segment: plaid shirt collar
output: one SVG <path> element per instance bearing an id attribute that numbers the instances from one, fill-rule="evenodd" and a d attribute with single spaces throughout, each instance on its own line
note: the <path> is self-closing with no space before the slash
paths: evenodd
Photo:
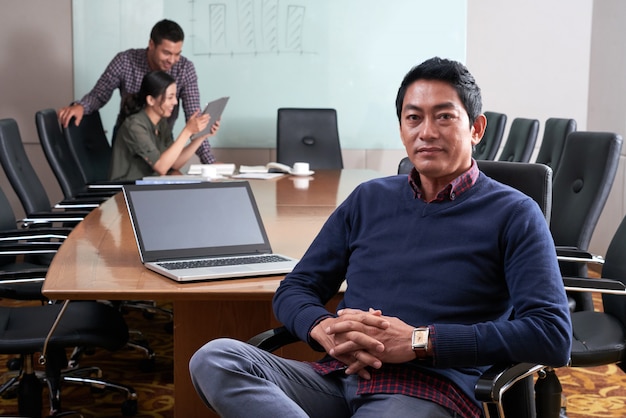
<path id="1" fill-rule="evenodd" d="M 476 183 L 480 172 L 476 162 L 473 158 L 470 169 L 456 178 L 439 192 L 432 202 L 448 201 L 452 201 L 469 189 Z M 410 173 L 408 179 L 410 185 L 414 192 L 414 197 L 424 200 L 421 190 L 421 182 L 419 174 L 415 168 L 413 168 Z"/>

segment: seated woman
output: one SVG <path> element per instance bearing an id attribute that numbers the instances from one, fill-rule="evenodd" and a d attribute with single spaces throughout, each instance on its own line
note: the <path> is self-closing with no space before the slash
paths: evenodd
<path id="1" fill-rule="evenodd" d="M 190 140 L 191 136 L 205 129 L 208 124 L 210 116 L 206 114 L 195 113 L 187 122 L 184 128 L 175 140 L 167 121 L 177 103 L 175 79 L 163 71 L 154 71 L 145 75 L 139 92 L 124 99 L 122 111 L 126 118 L 118 130 L 112 149 L 112 161 L 109 176 L 112 181 L 133 181 L 148 176 L 176 173 L 193 155 L 204 139 L 215 134 L 219 127 L 219 121 L 213 125 L 209 134 Z"/>

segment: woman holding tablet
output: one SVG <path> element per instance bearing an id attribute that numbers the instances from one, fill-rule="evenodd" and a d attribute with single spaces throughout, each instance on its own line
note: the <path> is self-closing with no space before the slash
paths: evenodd
<path id="1" fill-rule="evenodd" d="M 112 150 L 112 160 L 109 177 L 113 181 L 131 181 L 152 175 L 163 175 L 177 172 L 192 156 L 204 139 L 215 134 L 219 127 L 219 120 L 212 126 L 208 134 L 190 139 L 195 134 L 204 130 L 209 123 L 210 115 L 198 112 L 189 119 L 181 132 L 175 140 L 167 122 L 168 118 L 177 102 L 175 81 L 170 75 L 162 71 L 154 71 L 145 75 L 139 92 L 128 96 L 123 100 L 122 109 L 125 119 L 119 129 Z"/>

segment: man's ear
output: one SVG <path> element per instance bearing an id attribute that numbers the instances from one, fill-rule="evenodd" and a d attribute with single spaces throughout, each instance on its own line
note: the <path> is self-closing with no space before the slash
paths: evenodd
<path id="1" fill-rule="evenodd" d="M 487 122 L 486 118 L 484 114 L 480 114 L 475 120 L 473 124 L 471 129 L 472 133 L 472 145 L 477 145 L 481 140 L 484 134 L 486 128 Z"/>

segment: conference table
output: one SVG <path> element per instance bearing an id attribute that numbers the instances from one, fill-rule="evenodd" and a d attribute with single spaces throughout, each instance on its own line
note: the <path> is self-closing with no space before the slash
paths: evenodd
<path id="1" fill-rule="evenodd" d="M 53 300 L 147 300 L 171 302 L 173 307 L 174 383 L 174 417 L 188 417 L 211 416 L 212 412 L 203 404 L 193 388 L 188 371 L 188 361 L 195 351 L 209 340 L 225 336 L 246 340 L 262 331 L 280 325 L 273 316 L 271 300 L 283 276 L 268 276 L 206 282 L 178 283 L 145 268 L 141 263 L 123 195 L 118 193 L 94 210 L 74 229 L 60 248 L 49 268 L 43 288 L 44 295 Z M 330 214 L 358 184 L 373 178 L 380 177 L 380 173 L 370 170 L 318 170 L 313 176 L 306 178 L 286 175 L 276 179 L 249 179 L 250 183 L 272 247 L 275 252 L 298 258 L 302 256 Z M 306 360 L 318 359 L 321 354 L 312 352 L 305 344 L 299 343 L 282 349 L 280 355 Z M 328 304 L 332 307 L 338 302 L 339 296 Z"/>

